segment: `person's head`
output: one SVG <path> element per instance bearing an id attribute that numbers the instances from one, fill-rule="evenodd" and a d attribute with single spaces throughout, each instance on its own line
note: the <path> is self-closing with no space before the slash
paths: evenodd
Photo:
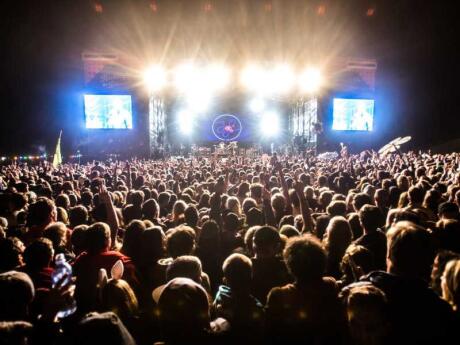
<path id="1" fill-rule="evenodd" d="M 376 203 L 377 206 L 382 207 L 387 207 L 389 204 L 389 193 L 387 189 L 382 188 L 376 190 L 374 195 L 374 199 Z"/>
<path id="2" fill-rule="evenodd" d="M 224 283 L 228 285 L 234 293 L 248 293 L 251 287 L 252 275 L 252 263 L 250 259 L 246 256 L 241 254 L 231 254 L 224 262 L 222 268 L 224 276 Z"/>
<path id="3" fill-rule="evenodd" d="M 25 273 L 13 271 L 9 271 L 4 273 L 0 273 L 0 321 L 18 321 L 27 319 L 30 304 L 34 298 L 35 292 L 34 286 L 29 276 Z"/>
<path id="4" fill-rule="evenodd" d="M 264 223 L 264 219 L 262 211 L 258 208 L 256 207 L 252 207 L 247 213 L 246 220 L 247 224 L 249 227 L 257 225 L 261 225 Z"/>
<path id="5" fill-rule="evenodd" d="M 67 228 L 65 224 L 60 222 L 56 222 L 49 225 L 45 228 L 43 235 L 46 238 L 50 239 L 52 243 L 55 250 L 62 247 L 65 247 L 67 243 Z"/>
<path id="6" fill-rule="evenodd" d="M 459 208 L 457 204 L 452 202 L 445 202 L 441 204 L 440 204 L 438 208 L 438 215 L 439 219 L 459 219 L 460 217 Z"/>
<path id="7" fill-rule="evenodd" d="M 101 289 L 100 293 L 101 299 L 101 310 L 105 312 L 109 311 L 113 312 L 119 316 L 121 320 L 126 320 L 137 315 L 138 311 L 138 301 L 130 285 L 124 279 L 110 279 Z"/>
<path id="8" fill-rule="evenodd" d="M 250 187 L 250 197 L 256 200 L 259 200 L 262 196 L 263 187 L 262 184 L 258 183 L 252 183 Z"/>
<path id="9" fill-rule="evenodd" d="M 250 190 L 250 186 L 248 182 L 243 182 L 239 185 L 238 189 L 237 194 L 239 197 L 245 197 Z"/>
<path id="10" fill-rule="evenodd" d="M 408 191 L 410 183 L 410 182 L 407 176 L 403 175 L 400 175 L 397 179 L 397 187 L 403 192 L 404 192 Z"/>
<path id="11" fill-rule="evenodd" d="M 89 209 L 90 209 L 93 203 L 93 194 L 92 192 L 88 190 L 81 193 L 81 201 L 82 205 Z"/>
<path id="12" fill-rule="evenodd" d="M 199 284 L 203 283 L 202 282 L 202 266 L 201 261 L 197 257 L 189 255 L 184 255 L 174 259 L 171 264 L 167 267 L 166 272 L 166 280 L 169 281 L 175 278 L 187 278 L 191 279 Z"/>
<path id="13" fill-rule="evenodd" d="M 425 192 L 421 187 L 417 186 L 413 186 L 409 188 L 408 193 L 408 197 L 409 203 L 414 204 L 419 204 L 421 205 L 423 203 Z"/>
<path id="14" fill-rule="evenodd" d="M 165 250 L 166 237 L 161 227 L 157 226 L 154 226 L 149 228 L 142 232 L 141 238 L 141 242 L 140 257 L 141 261 L 147 265 L 155 262 L 164 256 Z"/>
<path id="15" fill-rule="evenodd" d="M 124 236 L 123 245 L 121 252 L 130 257 L 135 261 L 139 260 L 141 246 L 142 242 L 142 235 L 146 228 L 144 222 L 138 220 L 134 220 L 129 223 L 126 229 Z"/>
<path id="16" fill-rule="evenodd" d="M 275 228 L 271 226 L 261 226 L 255 233 L 253 239 L 253 249 L 257 258 L 274 257 L 278 252 L 281 242 L 279 234 Z"/>
<path id="17" fill-rule="evenodd" d="M 281 193 L 277 193 L 273 195 L 271 199 L 271 204 L 275 212 L 281 213 L 284 212 L 286 205 L 286 201 L 284 197 Z"/>
<path id="18" fill-rule="evenodd" d="M 208 253 L 213 253 L 220 248 L 220 233 L 218 224 L 213 220 L 207 220 L 203 225 L 201 231 L 198 241 L 198 246 L 200 249 L 200 251 L 205 251 Z"/>
<path id="19" fill-rule="evenodd" d="M 260 224 L 255 226 L 253 226 L 248 229 L 245 234 L 244 239 L 245 248 L 247 255 L 252 257 L 254 254 L 254 250 L 253 241 L 254 235 L 257 230 L 261 228 Z"/>
<path id="20" fill-rule="evenodd" d="M 152 221 L 153 221 L 159 218 L 159 206 L 156 200 L 152 198 L 145 201 L 142 206 L 142 214 L 144 219 L 148 219 Z"/>
<path id="21" fill-rule="evenodd" d="M 99 313 L 93 312 L 86 315 L 76 326 L 73 340 L 75 344 L 98 345 L 100 344 L 123 345 L 136 345 L 135 341 L 121 320 L 115 313 L 111 312 Z"/>
<path id="22" fill-rule="evenodd" d="M 327 214 L 331 216 L 331 217 L 338 216 L 345 216 L 347 212 L 347 209 L 345 201 L 335 200 L 337 201 L 332 201 L 329 205 L 326 210 Z"/>
<path id="23" fill-rule="evenodd" d="M 450 303 L 455 311 L 460 311 L 460 259 L 455 259 L 448 262 L 446 266 L 441 280 L 442 296 L 446 301 Z"/>
<path id="24" fill-rule="evenodd" d="M 22 265 L 23 261 L 23 253 L 25 248 L 23 243 L 19 239 L 15 237 L 9 237 L 0 240 L 0 273 L 12 270 Z"/>
<path id="25" fill-rule="evenodd" d="M 319 197 L 319 203 L 324 210 L 326 210 L 328 205 L 331 203 L 333 197 L 333 193 L 330 191 L 322 191 Z"/>
<path id="26" fill-rule="evenodd" d="M 239 219 L 237 215 L 237 214 L 231 212 L 231 213 L 226 214 L 223 219 L 224 227 L 225 230 L 230 232 L 235 233 L 237 232 L 240 225 L 239 223 Z"/>
<path id="27" fill-rule="evenodd" d="M 138 190 L 136 191 L 134 191 L 129 195 L 128 196 L 130 203 L 132 203 L 135 208 L 140 209 L 144 200 L 144 194 L 142 191 Z"/>
<path id="28" fill-rule="evenodd" d="M 300 232 L 292 225 L 286 224 L 280 228 L 280 235 L 283 235 L 287 237 L 288 238 L 299 236 L 300 236 Z"/>
<path id="29" fill-rule="evenodd" d="M 101 222 L 97 222 L 88 227 L 85 234 L 86 240 L 86 245 L 87 251 L 91 254 L 95 254 L 103 252 L 107 250 L 111 247 L 111 235 L 109 226 L 105 223 Z"/>
<path id="30" fill-rule="evenodd" d="M 387 233 L 388 248 L 387 263 L 387 268 L 389 272 L 403 277 L 423 279 L 429 281 L 431 270 L 435 256 L 435 250 L 432 236 L 426 229 L 407 221 L 401 221 L 392 226 Z"/>
<path id="31" fill-rule="evenodd" d="M 374 263 L 374 257 L 371 251 L 370 251 L 365 247 L 360 245 L 352 244 L 346 250 L 341 262 L 340 268 L 343 275 L 343 278 L 346 284 L 358 281 L 360 277 L 366 274 L 371 272 L 375 268 Z"/>
<path id="32" fill-rule="evenodd" d="M 383 216 L 380 210 L 377 206 L 369 205 L 364 205 L 359 212 L 359 219 L 363 229 L 367 233 L 376 231 L 379 227 L 383 226 Z"/>
<path id="33" fill-rule="evenodd" d="M 439 204 L 442 196 L 440 192 L 435 189 L 431 189 L 426 193 L 424 198 L 423 207 L 427 208 L 434 212 L 438 211 Z"/>
<path id="34" fill-rule="evenodd" d="M 49 267 L 54 255 L 53 244 L 49 239 L 45 238 L 39 238 L 33 242 L 25 249 L 24 254 L 24 261 L 28 268 L 34 269 L 38 270 L 45 267 Z"/>
<path id="35" fill-rule="evenodd" d="M 166 245 L 168 254 L 173 258 L 184 255 L 190 255 L 194 253 L 195 247 L 195 237 L 196 239 L 195 231 L 191 228 L 187 226 L 179 226 L 167 232 L 166 239 Z"/>
<path id="36" fill-rule="evenodd" d="M 227 209 L 231 212 L 237 214 L 235 215 L 241 216 L 241 208 L 240 203 L 238 198 L 236 197 L 230 196 L 232 197 L 227 198 L 226 203 L 226 209 Z"/>
<path id="37" fill-rule="evenodd" d="M 460 259 L 460 254 L 452 251 L 446 250 L 442 250 L 438 252 L 435 258 L 431 274 L 431 281 L 430 286 L 431 284 L 432 289 L 440 295 L 442 295 L 441 278 L 444 272 L 446 266 L 449 261 L 454 260 Z"/>
<path id="38" fill-rule="evenodd" d="M 56 207 L 61 207 L 67 210 L 70 208 L 70 200 L 68 195 L 66 194 L 61 194 L 57 196 L 55 200 Z"/>
<path id="39" fill-rule="evenodd" d="M 383 291 L 370 284 L 359 284 L 348 289 L 345 289 L 341 294 L 341 298 L 345 305 L 348 327 L 353 343 L 358 344 L 385 344 L 388 339 L 389 331 L 389 325 L 387 300 Z"/>
<path id="40" fill-rule="evenodd" d="M 169 192 L 163 191 L 162 193 L 161 191 L 158 197 L 159 206 L 163 208 L 167 208 L 170 201 L 171 195 Z"/>
<path id="41" fill-rule="evenodd" d="M 71 234 L 71 238 L 70 238 L 72 246 L 73 251 L 77 256 L 86 250 L 86 230 L 88 229 L 88 225 L 77 225 L 73 230 Z"/>
<path id="42" fill-rule="evenodd" d="M 197 226 L 199 219 L 199 213 L 195 205 L 190 205 L 185 209 L 184 216 L 185 222 L 188 226 L 195 227 Z"/>
<path id="43" fill-rule="evenodd" d="M 327 255 L 325 250 L 318 239 L 311 235 L 305 235 L 300 237 L 296 237 L 289 239 L 283 253 L 286 264 L 289 271 L 299 284 L 307 284 L 319 280 L 324 276 L 326 267 Z"/>
<path id="44" fill-rule="evenodd" d="M 341 261 L 346 249 L 350 244 L 352 239 L 352 234 L 350 226 L 347 220 L 344 217 L 338 216 L 332 218 L 329 223 L 326 230 L 325 238 L 324 238 L 326 246 L 329 256 L 334 257 Z"/>
<path id="45" fill-rule="evenodd" d="M 73 228 L 79 225 L 86 224 L 87 224 L 88 220 L 88 211 L 85 206 L 81 205 L 77 205 L 69 210 L 69 219 L 70 227 Z"/>
<path id="46" fill-rule="evenodd" d="M 23 321 L 7 321 L 3 322 L 0 322 L 0 345 L 25 345 L 31 343 L 30 341 L 33 334 L 33 326 L 31 323 Z"/>
<path id="47" fill-rule="evenodd" d="M 11 211 L 17 211 L 22 209 L 27 205 L 27 201 L 26 197 L 23 194 L 19 193 L 12 193 L 9 197 L 9 207 Z"/>
<path id="48" fill-rule="evenodd" d="M 372 204 L 372 200 L 370 196 L 368 194 L 364 193 L 359 193 L 355 195 L 354 194 L 353 203 L 353 207 L 355 212 L 359 212 L 359 211 L 364 205 L 369 204 L 371 205 Z"/>
<path id="49" fill-rule="evenodd" d="M 45 226 L 51 223 L 57 219 L 57 214 L 56 207 L 53 201 L 45 197 L 39 197 L 37 201 L 29 206 L 27 218 L 27 224 L 29 227 L 34 226 Z"/>
<path id="50" fill-rule="evenodd" d="M 183 342 L 192 343 L 198 342 L 200 337 L 206 334 L 210 326 L 209 303 L 207 293 L 201 285 L 188 278 L 175 278 L 168 282 L 162 291 L 157 301 L 159 312 L 159 319 L 164 338 L 167 343 L 179 343 Z"/>

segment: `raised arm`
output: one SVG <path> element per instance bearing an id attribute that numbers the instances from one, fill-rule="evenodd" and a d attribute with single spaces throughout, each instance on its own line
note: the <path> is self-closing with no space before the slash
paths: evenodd
<path id="1" fill-rule="evenodd" d="M 118 219 L 116 212 L 109 193 L 104 185 L 101 184 L 99 192 L 99 199 L 101 203 L 105 205 L 107 216 L 107 222 L 111 230 L 111 234 L 112 248 L 116 247 L 117 234 L 119 226 Z"/>
<path id="2" fill-rule="evenodd" d="M 304 186 L 302 182 L 298 181 L 296 181 L 294 185 L 294 188 L 299 199 L 300 203 L 302 217 L 303 223 L 303 227 L 302 231 L 303 233 L 308 232 L 313 232 L 314 228 L 314 222 L 313 218 L 311 214 L 309 205 L 304 193 Z"/>

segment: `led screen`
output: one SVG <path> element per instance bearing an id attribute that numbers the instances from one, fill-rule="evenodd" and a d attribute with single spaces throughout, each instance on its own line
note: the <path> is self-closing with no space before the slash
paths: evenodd
<path id="1" fill-rule="evenodd" d="M 85 95 L 84 100 L 85 118 L 86 128 L 91 129 L 132 129 L 132 100 L 130 95 Z"/>
<path id="2" fill-rule="evenodd" d="M 332 130 L 350 131 L 372 131 L 373 127 L 374 111 L 374 100 L 370 99 L 354 99 L 334 98 L 333 103 L 333 117 Z"/>

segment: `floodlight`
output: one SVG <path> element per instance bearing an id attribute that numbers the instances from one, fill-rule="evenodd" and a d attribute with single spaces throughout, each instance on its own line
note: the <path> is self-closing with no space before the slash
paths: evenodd
<path id="1" fill-rule="evenodd" d="M 221 64 L 216 63 L 211 65 L 205 69 L 205 76 L 204 76 L 206 87 L 209 91 L 216 91 L 224 89 L 228 84 L 230 80 L 230 71 L 226 66 Z"/>
<path id="2" fill-rule="evenodd" d="M 193 113 L 187 110 L 182 110 L 178 112 L 176 120 L 177 120 L 178 126 L 180 132 L 185 135 L 190 135 L 192 132 L 193 128 Z"/>
<path id="3" fill-rule="evenodd" d="M 144 82 L 147 87 L 151 92 L 155 92 L 161 90 L 166 84 L 166 72 L 164 68 L 162 66 L 158 65 L 154 65 L 147 69 L 144 73 Z"/>
<path id="4" fill-rule="evenodd" d="M 265 109 L 265 103 L 264 99 L 263 99 L 259 97 L 252 99 L 249 103 L 249 107 L 251 111 L 255 113 L 259 113 Z"/>
<path id="5" fill-rule="evenodd" d="M 282 64 L 275 67 L 270 73 L 269 87 L 271 88 L 272 92 L 282 94 L 289 92 L 292 88 L 294 84 L 294 74 L 292 70 L 287 64 Z"/>
<path id="6" fill-rule="evenodd" d="M 301 92 L 312 93 L 314 93 L 318 91 L 321 86 L 322 82 L 322 77 L 321 72 L 318 68 L 314 68 L 313 67 L 306 69 L 301 75 L 299 80 L 299 84 Z"/>
<path id="7" fill-rule="evenodd" d="M 184 63 L 176 68 L 174 72 L 174 82 L 177 89 L 183 92 L 189 91 L 194 88 L 197 81 L 201 79 L 198 78 L 198 72 L 194 65 L 190 63 Z"/>
<path id="8" fill-rule="evenodd" d="M 266 111 L 261 117 L 260 125 L 260 129 L 261 135 L 268 138 L 270 137 L 274 137 L 278 134 L 280 129 L 279 126 L 279 115 L 274 111 Z"/>

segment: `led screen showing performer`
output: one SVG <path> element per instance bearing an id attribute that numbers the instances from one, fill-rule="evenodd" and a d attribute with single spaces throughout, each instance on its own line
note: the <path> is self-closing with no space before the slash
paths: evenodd
<path id="1" fill-rule="evenodd" d="M 132 101 L 130 95 L 84 95 L 85 118 L 86 128 L 91 129 L 132 129 Z"/>
<path id="2" fill-rule="evenodd" d="M 225 141 L 233 141 L 237 139 L 240 135 L 242 131 L 242 125 L 240 120 L 236 116 L 229 114 L 224 114 L 217 116 L 214 120 L 212 124 L 212 131 L 214 135 L 218 140 Z"/>
<path id="3" fill-rule="evenodd" d="M 373 127 L 374 109 L 374 100 L 370 99 L 352 99 L 334 98 L 333 103 L 333 117 L 332 130 L 339 130 L 372 131 Z"/>

